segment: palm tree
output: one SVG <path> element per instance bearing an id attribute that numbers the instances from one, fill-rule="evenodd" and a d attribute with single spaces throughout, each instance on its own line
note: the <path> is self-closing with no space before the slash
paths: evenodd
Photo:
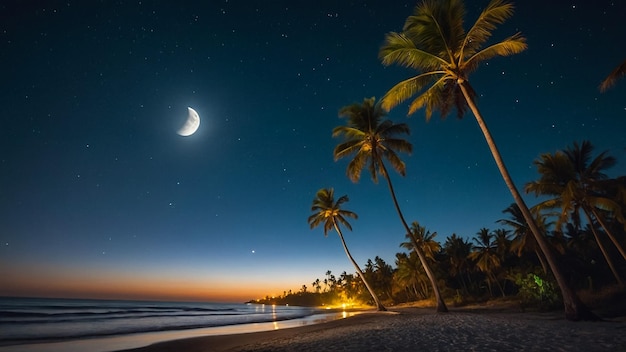
<path id="1" fill-rule="evenodd" d="M 600 85 L 599 88 L 601 92 L 604 92 L 613 86 L 617 80 L 625 75 L 626 75 L 626 60 L 619 65 L 611 72 L 609 74 L 603 81 Z"/>
<path id="2" fill-rule="evenodd" d="M 604 171 L 609 168 L 613 167 L 617 162 L 615 158 L 607 155 L 608 151 L 601 152 L 596 158 L 591 159 L 594 147 L 589 141 L 583 141 L 580 145 L 575 141 L 573 148 L 566 148 L 565 153 L 572 163 L 575 169 L 577 184 L 582 187 L 583 197 L 586 197 L 585 202 L 589 209 L 589 213 L 586 214 L 589 220 L 592 216 L 600 225 L 616 247 L 621 255 L 626 261 L 626 252 L 607 226 L 604 217 L 601 213 L 606 212 L 613 215 L 621 223 L 625 222 L 619 202 L 613 199 L 612 188 L 617 186 L 619 192 L 623 192 L 620 188 L 619 181 L 608 178 Z"/>
<path id="3" fill-rule="evenodd" d="M 383 160 L 388 160 L 392 168 L 404 176 L 406 172 L 406 166 L 395 151 L 411 153 L 413 145 L 404 139 L 394 137 L 399 134 L 409 134 L 408 124 L 395 124 L 389 120 L 380 121 L 387 114 L 373 98 L 363 100 L 362 104 L 353 104 L 342 108 L 339 113 L 339 117 L 348 117 L 348 125 L 336 127 L 333 131 L 333 137 L 343 135 L 346 139 L 334 148 L 334 156 L 335 160 L 354 154 L 353 158 L 349 163 L 347 169 L 348 177 L 354 182 L 358 182 L 362 171 L 367 163 L 373 182 L 378 182 L 378 174 L 382 175 L 387 182 L 397 212 L 407 234 L 412 233 L 400 209 L 388 171 Z M 437 312 L 448 312 L 447 308 L 440 293 L 434 274 L 426 260 L 425 256 L 417 242 L 411 237 L 417 253 L 431 282 L 437 303 Z"/>
<path id="4" fill-rule="evenodd" d="M 510 250 L 519 257 L 526 251 L 535 253 L 540 263 L 545 274 L 548 274 L 548 270 L 546 262 L 537 245 L 537 243 L 532 234 L 517 204 L 513 203 L 502 212 L 510 214 L 510 219 L 501 219 L 496 222 L 512 227 L 514 237 L 512 240 Z M 537 215 L 536 224 L 542 228 L 545 234 L 546 227 L 545 218 L 541 215 Z"/>
<path id="5" fill-rule="evenodd" d="M 511 242 L 510 235 L 510 231 L 505 229 L 496 229 L 493 234 L 494 236 L 494 240 L 496 244 L 496 249 L 497 253 L 500 257 L 501 261 L 504 262 L 510 250 Z"/>
<path id="6" fill-rule="evenodd" d="M 409 238 L 413 237 L 422 249 L 427 259 L 433 261 L 435 260 L 435 255 L 441 251 L 441 245 L 435 239 L 437 232 L 432 233 L 423 226 L 421 226 L 417 221 L 413 221 L 411 225 L 411 233 L 406 235 L 406 237 Z M 413 246 L 412 242 L 405 242 L 401 244 L 402 247 L 411 250 Z"/>
<path id="7" fill-rule="evenodd" d="M 319 294 L 321 290 L 321 283 L 318 277 L 312 284 L 312 286 L 315 290 L 315 292 Z"/>
<path id="8" fill-rule="evenodd" d="M 564 152 L 542 154 L 535 163 L 541 176 L 539 180 L 530 182 L 526 185 L 526 192 L 533 192 L 537 195 L 546 195 L 554 197 L 537 204 L 537 208 L 544 209 L 561 208 L 561 213 L 557 223 L 557 229 L 561 228 L 563 223 L 572 218 L 575 225 L 580 226 L 580 214 L 584 215 L 595 239 L 617 282 L 623 285 L 621 276 L 615 267 L 608 252 L 603 243 L 596 228 L 596 222 L 599 224 L 621 254 L 626 260 L 626 254 L 620 244 L 607 226 L 600 212 L 606 210 L 621 218 L 622 211 L 618 203 L 605 196 L 605 181 L 609 178 L 604 174 L 604 170 L 614 165 L 616 160 L 603 152 L 591 161 L 593 146 L 587 141 L 583 141 L 580 145 L 575 142 L 573 148 L 569 148 Z"/>
<path id="9" fill-rule="evenodd" d="M 493 296 L 491 285 L 493 281 L 498 285 L 503 296 L 505 296 L 503 289 L 496 277 L 495 272 L 497 270 L 501 267 L 501 261 L 498 252 L 497 243 L 493 241 L 494 235 L 486 228 L 482 228 L 473 239 L 475 243 L 471 253 L 469 254 L 469 258 L 475 261 L 477 268 L 485 274 L 487 278 L 487 282 L 491 296 Z"/>
<path id="10" fill-rule="evenodd" d="M 379 53 L 383 65 L 397 64 L 417 70 L 419 74 L 397 84 L 388 91 L 382 99 L 382 107 L 388 111 L 418 93 L 418 95 L 409 106 L 409 115 L 424 107 L 427 121 L 431 117 L 434 110 L 439 110 L 443 118 L 452 110 L 456 109 L 458 117 L 462 117 L 469 107 L 472 112 L 485 138 L 497 166 L 516 203 L 520 209 L 548 262 L 561 290 L 567 320 L 598 319 L 580 300 L 569 286 L 557 265 L 556 258 L 542 235 L 511 177 L 492 136 L 475 102 L 476 94 L 468 80 L 469 74 L 478 68 L 480 63 L 497 56 L 507 56 L 523 52 L 527 47 L 525 38 L 518 33 L 492 45 L 481 48 L 490 38 L 493 30 L 513 15 L 513 5 L 502 0 L 492 0 L 467 33 L 463 25 L 465 10 L 462 0 L 424 0 L 415 7 L 414 14 L 407 19 L 401 33 L 389 32 Z"/>
<path id="11" fill-rule="evenodd" d="M 399 286 L 403 287 L 407 292 L 408 297 L 414 296 L 416 300 L 421 299 L 429 298 L 429 292 L 428 287 L 430 284 L 428 277 L 425 273 L 419 258 L 414 251 L 409 254 L 402 252 L 400 253 L 396 253 L 396 265 L 397 269 L 394 273 L 394 282 Z"/>
<path id="12" fill-rule="evenodd" d="M 469 293 L 467 284 L 471 284 L 471 278 L 469 275 L 470 263 L 467 261 L 473 245 L 469 242 L 453 233 L 452 235 L 447 238 L 444 244 L 444 252 L 448 258 L 450 266 L 450 275 L 457 278 L 460 282 L 463 288 L 465 293 Z M 467 283 L 463 276 L 467 276 Z"/>
<path id="13" fill-rule="evenodd" d="M 323 224 L 324 236 L 327 237 L 329 230 L 333 229 L 338 233 L 345 252 L 347 256 L 354 266 L 373 299 L 378 311 L 386 311 L 386 309 L 382 304 L 366 280 L 360 268 L 350 253 L 346 244 L 341 230 L 339 226 L 340 224 L 351 230 L 352 228 L 346 218 L 351 218 L 355 219 L 358 217 L 356 213 L 347 210 L 341 209 L 342 205 L 350 199 L 345 195 L 334 201 L 334 188 L 325 188 L 318 191 L 313 201 L 311 209 L 314 213 L 307 219 L 311 229 Z"/>
<path id="14" fill-rule="evenodd" d="M 391 300 L 392 297 L 392 285 L 394 268 L 390 265 L 386 263 L 383 259 L 378 256 L 374 257 L 374 276 L 375 288 L 378 289 L 381 294 L 381 296 Z"/>

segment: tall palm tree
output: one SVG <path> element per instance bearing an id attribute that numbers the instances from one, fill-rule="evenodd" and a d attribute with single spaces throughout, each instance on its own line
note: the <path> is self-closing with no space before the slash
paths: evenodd
<path id="1" fill-rule="evenodd" d="M 468 80 L 469 74 L 478 68 L 481 62 L 499 56 L 507 56 L 523 52 L 527 47 L 525 38 L 518 33 L 492 45 L 482 48 L 490 38 L 493 30 L 513 15 L 513 5 L 503 0 L 492 0 L 467 33 L 464 28 L 465 7 L 462 0 L 424 0 L 416 6 L 413 16 L 408 17 L 401 33 L 392 32 L 387 34 L 379 55 L 384 65 L 398 64 L 419 71 L 417 75 L 401 82 L 390 89 L 382 99 L 382 108 L 389 110 L 413 96 L 418 95 L 409 106 L 409 115 L 424 107 L 427 121 L 434 111 L 439 110 L 443 118 L 452 110 L 456 109 L 458 117 L 462 117 L 469 107 L 472 112 L 485 138 L 497 166 L 506 184 L 513 196 L 546 258 L 561 290 L 567 320 L 598 319 L 580 300 L 569 286 L 557 263 L 556 258 L 534 221 L 530 211 L 521 196 L 508 171 L 492 136 L 475 102 L 476 94 Z"/>
<path id="2" fill-rule="evenodd" d="M 333 137 L 343 136 L 345 140 L 334 148 L 334 160 L 354 155 L 347 168 L 347 173 L 352 182 L 357 182 L 360 178 L 361 173 L 366 164 L 373 181 L 377 183 L 379 173 L 386 180 L 397 212 L 407 234 L 412 233 L 399 206 L 391 180 L 384 161 L 388 161 L 394 170 L 404 176 L 406 172 L 406 166 L 396 152 L 412 152 L 412 145 L 406 140 L 395 136 L 409 133 L 408 124 L 395 124 L 389 120 L 380 121 L 387 114 L 373 98 L 364 99 L 362 104 L 353 104 L 342 108 L 339 113 L 339 117 L 348 117 L 348 125 L 336 127 L 333 131 Z M 437 312 L 448 312 L 447 308 L 439 290 L 434 274 L 431 269 L 422 250 L 413 237 L 411 236 L 415 249 L 430 280 L 437 303 Z"/>
<path id="3" fill-rule="evenodd" d="M 501 267 L 501 261 L 498 252 L 497 243 L 493 241 L 494 235 L 486 228 L 482 228 L 473 239 L 475 243 L 471 252 L 469 258 L 475 261 L 477 268 L 485 274 L 487 278 L 487 282 L 491 296 L 493 296 L 491 284 L 494 282 L 498 285 L 503 296 L 505 296 L 504 291 L 498 280 L 497 280 L 495 272 Z"/>
<path id="4" fill-rule="evenodd" d="M 316 290 L 314 291 L 319 294 L 321 290 L 321 283 L 319 278 L 318 278 L 312 283 L 312 287 Z"/>
<path id="5" fill-rule="evenodd" d="M 604 79 L 599 88 L 601 92 L 604 92 L 613 86 L 617 80 L 625 75 L 626 75 L 626 60 L 625 60 L 612 71 L 610 72 L 608 76 Z"/>
<path id="6" fill-rule="evenodd" d="M 468 258 L 472 248 L 472 244 L 469 242 L 453 233 L 452 235 L 447 238 L 444 244 L 444 252 L 447 256 L 450 264 L 450 275 L 457 278 L 461 284 L 465 293 L 469 293 L 468 284 L 471 284 L 471 278 L 469 275 L 470 265 Z M 467 283 L 463 276 L 467 277 Z"/>
<path id="7" fill-rule="evenodd" d="M 580 145 L 575 142 L 573 148 L 569 148 L 563 152 L 559 151 L 554 154 L 548 153 L 542 154 L 539 159 L 535 160 L 540 176 L 540 180 L 529 182 L 526 186 L 526 192 L 533 192 L 537 195 L 545 195 L 554 197 L 538 203 L 537 207 L 550 209 L 560 207 L 561 213 L 557 223 L 558 230 L 568 219 L 572 219 L 575 225 L 580 226 L 580 214 L 584 215 L 594 237 L 617 282 L 622 285 L 622 279 L 600 237 L 596 227 L 596 223 L 600 224 L 604 231 L 622 255 L 626 260 L 626 254 L 620 244 L 607 226 L 600 212 L 606 210 L 621 217 L 622 211 L 618 203 L 606 197 L 604 187 L 605 182 L 608 178 L 603 171 L 615 164 L 615 159 L 603 152 L 591 161 L 593 146 L 587 141 L 583 141 Z"/>
<path id="8" fill-rule="evenodd" d="M 366 280 L 360 268 L 350 253 L 346 244 L 341 230 L 339 226 L 340 224 L 351 230 L 352 228 L 346 218 L 350 218 L 357 219 L 358 217 L 356 213 L 341 208 L 341 206 L 349 200 L 346 195 L 340 197 L 335 201 L 333 188 L 321 189 L 317 192 L 312 204 L 311 210 L 313 214 L 309 216 L 308 220 L 311 230 L 323 223 L 324 236 L 327 237 L 329 230 L 334 229 L 338 234 L 345 252 L 347 256 L 352 263 L 376 304 L 377 310 L 382 311 L 386 311 L 386 309 L 382 304 Z"/>

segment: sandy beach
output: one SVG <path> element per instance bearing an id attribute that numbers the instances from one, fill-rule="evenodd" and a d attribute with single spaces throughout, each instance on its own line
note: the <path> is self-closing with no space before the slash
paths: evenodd
<path id="1" fill-rule="evenodd" d="M 343 319 L 308 326 L 256 333 L 203 337 L 165 342 L 124 352 L 164 352 L 273 351 L 295 351 L 299 352 L 318 351 L 626 351 L 626 321 L 625 317 L 608 319 L 601 322 L 567 322 L 561 312 L 541 313 L 524 313 L 510 309 L 478 308 L 451 309 L 450 313 L 438 314 L 431 308 L 399 308 L 386 312 L 370 312 Z"/>

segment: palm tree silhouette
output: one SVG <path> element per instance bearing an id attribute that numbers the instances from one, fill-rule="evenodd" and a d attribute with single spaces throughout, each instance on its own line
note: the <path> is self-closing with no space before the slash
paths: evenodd
<path id="1" fill-rule="evenodd" d="M 333 188 L 321 189 L 317 192 L 312 204 L 311 210 L 313 214 L 309 216 L 308 220 L 311 230 L 323 223 L 324 236 L 327 237 L 329 230 L 334 229 L 338 234 L 345 252 L 347 256 L 355 268 L 358 274 L 368 290 L 374 301 L 378 311 L 386 311 L 386 309 L 379 300 L 364 276 L 360 268 L 350 253 L 346 244 L 341 230 L 339 226 L 340 224 L 351 230 L 352 228 L 346 218 L 358 219 L 357 214 L 351 211 L 341 209 L 342 205 L 350 199 L 345 195 L 340 197 L 335 201 Z"/>
<path id="2" fill-rule="evenodd" d="M 441 249 L 441 245 L 435 239 L 437 232 L 432 233 L 423 226 L 421 226 L 418 221 L 414 221 L 411 225 L 411 233 L 406 235 L 407 238 L 413 237 L 421 248 L 423 252 L 427 259 L 433 261 L 435 260 L 435 256 Z M 400 246 L 409 250 L 413 248 L 413 242 L 404 242 Z"/>
<path id="3" fill-rule="evenodd" d="M 469 258 L 475 261 L 476 267 L 486 275 L 488 287 L 491 295 L 493 297 L 492 284 L 494 281 L 498 286 L 503 296 L 504 296 L 504 292 L 496 277 L 495 273 L 501 266 L 500 256 L 498 254 L 497 243 L 493 241 L 494 235 L 486 228 L 481 228 L 473 239 L 475 243 L 471 252 Z"/>
<path id="4" fill-rule="evenodd" d="M 510 250 L 520 258 L 524 252 L 533 252 L 537 257 L 542 267 L 544 273 L 548 275 L 548 269 L 544 257 L 541 252 L 517 204 L 513 203 L 502 212 L 504 213 L 510 213 L 510 219 L 501 219 L 496 222 L 509 226 L 513 229 L 513 238 L 511 242 Z M 547 226 L 545 216 L 536 214 L 536 224 L 542 228 L 545 234 L 545 232 Z"/>
<path id="5" fill-rule="evenodd" d="M 476 94 L 468 80 L 469 74 L 476 70 L 481 62 L 499 56 L 507 56 L 523 52 L 527 47 L 526 40 L 519 32 L 501 41 L 482 48 L 491 37 L 493 30 L 513 15 L 513 5 L 502 0 L 492 0 L 467 32 L 463 25 L 465 8 L 462 0 L 424 0 L 416 6 L 414 14 L 407 19 L 401 33 L 389 32 L 379 53 L 383 65 L 396 64 L 417 70 L 419 74 L 397 84 L 389 90 L 381 100 L 383 109 L 389 110 L 413 96 L 418 94 L 409 107 L 409 115 L 424 107 L 427 121 L 437 109 L 443 118 L 454 108 L 459 118 L 470 108 L 483 134 L 498 168 L 517 205 L 520 209 L 548 262 L 560 288 L 564 303 L 566 318 L 572 320 L 587 319 L 596 320 L 596 316 L 583 304 L 570 287 L 559 267 L 555 256 L 535 223 L 531 213 L 520 194 L 509 173 L 489 129 L 475 102 Z"/>
<path id="6" fill-rule="evenodd" d="M 603 243 L 597 230 L 595 224 L 599 224 L 621 254 L 626 260 L 626 252 L 607 226 L 601 212 L 607 211 L 621 218 L 622 210 L 618 203 L 606 196 L 606 186 L 611 184 L 603 171 L 613 166 L 617 161 L 604 152 L 591 160 L 591 155 L 594 149 L 590 142 L 584 140 L 580 145 L 575 142 L 573 148 L 569 148 L 563 152 L 559 151 L 553 154 L 549 153 L 542 154 L 535 163 L 541 176 L 539 180 L 530 182 L 526 186 L 526 192 L 533 192 L 537 195 L 553 196 L 535 206 L 539 209 L 551 209 L 561 207 L 561 212 L 557 222 L 557 229 L 561 229 L 563 224 L 569 219 L 573 220 L 575 226 L 580 226 L 580 214 L 584 215 L 590 227 L 591 231 L 617 282 L 623 284 L 622 279 Z"/>
<path id="7" fill-rule="evenodd" d="M 471 284 L 471 276 L 469 275 L 470 265 L 469 257 L 472 248 L 472 244 L 463 238 L 453 234 L 446 239 L 443 250 L 449 260 L 450 269 L 449 270 L 451 276 L 457 278 L 463 288 L 464 292 L 469 293 L 468 284 Z"/>
<path id="8" fill-rule="evenodd" d="M 406 166 L 396 152 L 412 152 L 412 145 L 404 139 L 394 137 L 399 134 L 409 134 L 408 124 L 395 124 L 389 120 L 381 121 L 386 113 L 379 105 L 375 103 L 375 98 L 364 99 L 362 104 L 353 104 L 342 108 L 339 113 L 340 117 L 348 117 L 348 125 L 336 127 L 333 131 L 333 137 L 344 136 L 345 140 L 334 148 L 334 160 L 354 155 L 348 165 L 347 170 L 348 177 L 355 183 L 359 180 L 363 168 L 367 166 L 373 181 L 377 183 L 379 173 L 386 180 L 397 212 L 407 234 L 411 235 L 411 231 L 404 217 L 398 203 L 394 188 L 384 161 L 387 160 L 394 169 L 404 176 L 406 172 Z M 413 237 L 410 236 L 419 257 L 430 280 L 437 303 L 437 312 L 448 312 L 447 308 L 440 293 L 434 274 L 430 267 L 422 250 Z"/>

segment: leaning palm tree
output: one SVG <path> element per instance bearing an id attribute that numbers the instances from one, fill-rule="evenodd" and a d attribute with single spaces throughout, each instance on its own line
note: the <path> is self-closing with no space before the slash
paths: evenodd
<path id="1" fill-rule="evenodd" d="M 617 80 L 625 75 L 626 75 L 626 60 L 609 73 L 609 74 L 603 81 L 600 85 L 599 88 L 601 92 L 604 92 L 613 86 Z"/>
<path id="2" fill-rule="evenodd" d="M 433 112 L 437 109 L 444 118 L 451 110 L 456 109 L 458 117 L 462 117 L 469 108 L 472 112 L 485 138 L 497 166 L 506 184 L 513 196 L 546 258 L 561 289 L 567 320 L 598 319 L 580 300 L 569 286 L 557 263 L 556 258 L 536 224 L 527 206 L 521 196 L 508 171 L 492 136 L 476 104 L 476 94 L 468 79 L 469 75 L 479 67 L 480 63 L 498 56 L 507 56 L 523 52 L 527 47 L 525 38 L 518 33 L 501 41 L 483 48 L 484 44 L 490 39 L 493 30 L 513 15 L 513 5 L 503 0 L 492 0 L 467 33 L 464 28 L 465 7 L 462 0 L 424 0 L 415 7 L 414 14 L 407 19 L 401 33 L 392 32 L 386 35 L 384 46 L 380 49 L 379 55 L 384 65 L 398 64 L 419 71 L 417 75 L 397 84 L 388 91 L 382 99 L 382 108 L 389 110 L 415 95 L 418 95 L 409 106 L 409 115 L 425 107 L 426 120 L 430 119 Z"/>
<path id="3" fill-rule="evenodd" d="M 377 182 L 379 173 L 386 180 L 397 212 L 407 234 L 411 234 L 411 230 L 408 225 L 399 206 L 389 174 L 384 162 L 386 159 L 395 170 L 404 176 L 406 172 L 405 164 L 396 152 L 412 152 L 412 145 L 406 140 L 395 136 L 399 134 L 409 134 L 408 124 L 395 124 L 389 120 L 381 121 L 386 112 L 375 102 L 375 98 L 364 99 L 362 104 L 353 104 L 342 108 L 339 113 L 339 117 L 348 117 L 348 125 L 336 127 L 333 131 L 333 137 L 344 136 L 345 140 L 334 148 L 334 160 L 354 155 L 347 168 L 348 177 L 354 182 L 358 182 L 363 169 L 367 165 L 373 182 Z M 448 312 L 447 308 L 439 290 L 434 274 L 421 248 L 413 236 L 410 236 L 419 257 L 430 280 L 437 303 L 437 312 Z"/>
<path id="4" fill-rule="evenodd" d="M 347 210 L 341 209 L 342 205 L 350 199 L 345 195 L 334 201 L 334 188 L 325 188 L 318 191 L 313 201 L 311 209 L 314 213 L 307 219 L 311 229 L 323 224 L 324 236 L 327 236 L 329 230 L 334 229 L 338 234 L 346 254 L 349 259 L 355 268 L 358 274 L 368 290 L 374 301 L 378 311 L 386 311 L 386 309 L 379 300 L 369 284 L 366 280 L 362 271 L 350 253 L 346 244 L 341 230 L 339 226 L 340 224 L 351 230 L 352 228 L 346 218 L 351 218 L 355 219 L 358 217 L 356 213 Z"/>

